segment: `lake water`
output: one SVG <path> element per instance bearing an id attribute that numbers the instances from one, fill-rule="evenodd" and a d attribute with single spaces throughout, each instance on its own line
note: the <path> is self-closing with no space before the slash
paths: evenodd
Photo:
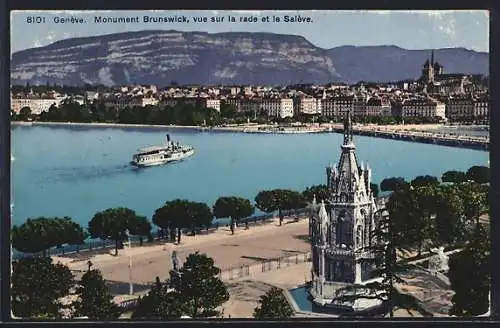
<path id="1" fill-rule="evenodd" d="M 326 165 L 339 159 L 342 135 L 333 133 L 320 134 L 282 135 L 253 134 L 218 132 L 201 132 L 180 129 L 76 127 L 30 126 L 13 126 L 12 131 L 12 153 L 15 159 L 12 163 L 11 174 L 13 209 L 13 224 L 20 224 L 30 217 L 47 216 L 69 216 L 85 227 L 95 213 L 108 208 L 124 206 L 150 218 L 156 209 L 162 206 L 166 201 L 179 198 L 206 202 L 211 206 L 219 196 L 242 196 L 252 200 L 261 189 L 288 188 L 300 191 L 313 184 L 326 183 Z M 439 175 L 448 170 L 465 170 L 473 165 L 488 165 L 488 152 L 392 140 L 355 136 L 358 161 L 368 162 L 372 169 L 373 181 L 378 183 L 386 177 L 400 176 L 410 179 L 418 175 Z M 195 147 L 196 153 L 186 161 L 175 164 L 153 167 L 137 170 L 128 165 L 132 155 L 139 147 L 162 144 L 167 131 L 176 140 Z"/>

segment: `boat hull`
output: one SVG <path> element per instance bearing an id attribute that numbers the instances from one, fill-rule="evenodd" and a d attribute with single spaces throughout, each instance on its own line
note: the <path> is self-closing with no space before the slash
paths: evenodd
<path id="1" fill-rule="evenodd" d="M 191 150 L 187 152 L 182 154 L 173 154 L 174 156 L 166 158 L 165 159 L 146 162 L 137 163 L 136 161 L 132 161 L 129 163 L 139 168 L 148 167 L 162 165 L 164 165 L 169 163 L 181 161 L 193 155 L 195 150 Z"/>

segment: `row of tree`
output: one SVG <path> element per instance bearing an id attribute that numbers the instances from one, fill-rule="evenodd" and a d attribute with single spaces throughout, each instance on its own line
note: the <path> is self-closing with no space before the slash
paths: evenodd
<path id="1" fill-rule="evenodd" d="M 180 243 L 183 230 L 191 229 L 193 236 L 199 228 L 208 228 L 212 223 L 213 218 L 231 218 L 230 228 L 233 234 L 239 222 L 255 213 L 255 208 L 267 213 L 278 213 L 280 226 L 284 218 L 284 211 L 303 209 L 315 196 L 319 201 L 327 199 L 330 192 L 326 185 L 316 185 L 307 188 L 302 192 L 284 189 L 264 190 L 255 195 L 255 206 L 247 199 L 239 197 L 219 197 L 212 208 L 203 203 L 178 199 L 166 202 L 163 206 L 155 211 L 151 221 L 163 231 L 168 231 L 172 240 L 177 236 L 177 242 Z M 66 244 L 76 245 L 83 244 L 84 240 L 89 237 L 115 241 L 116 254 L 128 234 L 138 236 L 141 246 L 145 237 L 152 241 L 152 225 L 146 218 L 127 208 L 115 208 L 97 212 L 89 222 L 87 232 L 79 225 L 67 217 L 61 218 L 43 218 L 29 219 L 19 227 L 14 226 L 12 230 L 12 244 L 16 250 L 26 253 L 37 253 Z M 437 221 L 441 226 L 435 225 L 435 229 L 440 231 L 441 240 L 449 242 L 451 237 L 445 237 L 445 233 L 452 234 L 464 227 L 457 222 L 445 221 L 444 208 L 455 209 L 464 207 L 465 216 L 469 221 L 477 217 L 475 207 L 471 205 L 479 202 L 484 209 L 484 187 L 474 187 L 470 184 L 463 184 L 459 182 L 474 181 L 481 183 L 489 182 L 489 167 L 473 166 L 466 172 L 450 171 L 443 174 L 442 181 L 457 182 L 456 186 L 440 185 L 436 177 L 426 176 L 417 177 L 409 183 L 402 178 L 391 178 L 383 180 L 380 185 L 382 191 L 400 191 L 394 194 L 392 204 L 398 199 L 414 206 L 430 206 L 432 200 L 435 209 L 441 208 Z M 416 236 L 428 236 L 428 230 L 420 229 L 423 222 L 414 223 L 414 229 L 402 231 L 407 234 L 418 229 Z M 391 205 L 395 215 L 400 211 L 405 216 L 408 209 L 398 205 Z M 463 196 L 463 205 L 454 202 L 458 193 Z M 407 229 L 411 221 L 404 219 L 400 229 Z M 378 195 L 378 185 L 370 184 L 375 197 Z M 434 186 L 434 189 L 408 189 L 411 187 Z M 424 191 L 428 192 L 427 199 L 418 193 Z M 482 194 L 469 188 L 482 188 Z M 436 211 L 425 210 L 429 213 L 438 214 Z M 248 220 L 244 221 L 248 229 Z M 412 203 L 413 199 L 421 201 Z M 459 234 L 452 238 L 459 238 Z"/>
<path id="2" fill-rule="evenodd" d="M 135 211 L 127 208 L 110 208 L 95 214 L 89 222 L 87 231 L 67 217 L 63 218 L 48 218 L 42 217 L 28 220 L 20 226 L 14 226 L 12 230 L 12 244 L 16 250 L 26 253 L 35 253 L 44 252 L 49 248 L 62 246 L 63 244 L 80 245 L 88 237 L 114 241 L 116 255 L 124 240 L 130 235 L 138 236 L 141 246 L 145 237 L 152 241 L 151 231 L 153 227 L 146 217 L 138 215 Z M 180 243 L 183 230 L 190 229 L 193 235 L 201 228 L 207 228 L 212 224 L 213 218 L 231 218 L 230 228 L 233 234 L 238 223 L 243 219 L 252 216 L 257 208 L 267 213 L 273 213 L 278 211 L 280 226 L 284 218 L 284 211 L 303 209 L 312 198 L 308 189 L 303 193 L 291 190 L 281 189 L 260 191 L 255 198 L 255 206 L 250 200 L 239 197 L 219 197 L 212 208 L 203 203 L 180 199 L 169 201 L 156 210 L 152 218 L 152 222 L 161 229 L 162 234 L 168 230 L 171 239 Z M 248 219 L 245 223 L 248 229 Z"/>
<path id="3" fill-rule="evenodd" d="M 226 124 L 231 124 L 246 123 L 249 118 L 253 120 L 258 119 L 257 121 L 261 123 L 269 123 L 268 117 L 261 112 L 257 113 L 252 113 L 238 112 L 233 106 L 225 104 L 221 105 L 220 111 L 197 104 L 180 102 L 174 106 L 159 105 L 131 106 L 120 108 L 105 105 L 104 103 L 80 104 L 68 98 L 58 106 L 52 105 L 49 109 L 38 114 L 33 114 L 29 107 L 23 107 L 17 114 L 11 111 L 11 119 L 15 121 L 28 121 L 32 120 L 46 122 L 74 122 L 89 123 L 93 122 L 127 124 L 175 125 L 192 126 L 216 126 Z"/>

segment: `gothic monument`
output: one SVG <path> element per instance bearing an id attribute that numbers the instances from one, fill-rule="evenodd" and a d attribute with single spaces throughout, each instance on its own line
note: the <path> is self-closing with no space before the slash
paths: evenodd
<path id="1" fill-rule="evenodd" d="M 340 161 L 337 166 L 331 166 L 327 168 L 327 184 L 329 192 L 329 196 L 318 204 L 315 197 L 311 207 L 309 232 L 312 248 L 312 283 L 309 291 L 315 306 L 354 311 L 360 311 L 379 305 L 372 300 L 363 299 L 353 302 L 339 302 L 335 300 L 341 289 L 354 284 L 362 284 L 374 278 L 372 273 L 375 254 L 366 248 L 374 242 L 372 234 L 375 228 L 375 214 L 377 207 L 370 185 L 371 181 L 371 172 L 370 167 L 358 166 L 353 140 L 351 115 L 349 112 L 344 123 L 344 141 L 341 147 Z"/>

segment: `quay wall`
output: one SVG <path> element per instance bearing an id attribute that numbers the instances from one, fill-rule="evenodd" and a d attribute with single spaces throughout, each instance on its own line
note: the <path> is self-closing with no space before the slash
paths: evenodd
<path id="1" fill-rule="evenodd" d="M 487 151 L 489 150 L 489 140 L 482 138 L 462 136 L 448 136 L 436 134 L 419 132 L 410 132 L 382 131 L 354 128 L 353 133 L 357 135 L 389 139 L 432 144 L 473 149 Z M 343 133 L 343 128 L 332 127 L 333 132 Z"/>

